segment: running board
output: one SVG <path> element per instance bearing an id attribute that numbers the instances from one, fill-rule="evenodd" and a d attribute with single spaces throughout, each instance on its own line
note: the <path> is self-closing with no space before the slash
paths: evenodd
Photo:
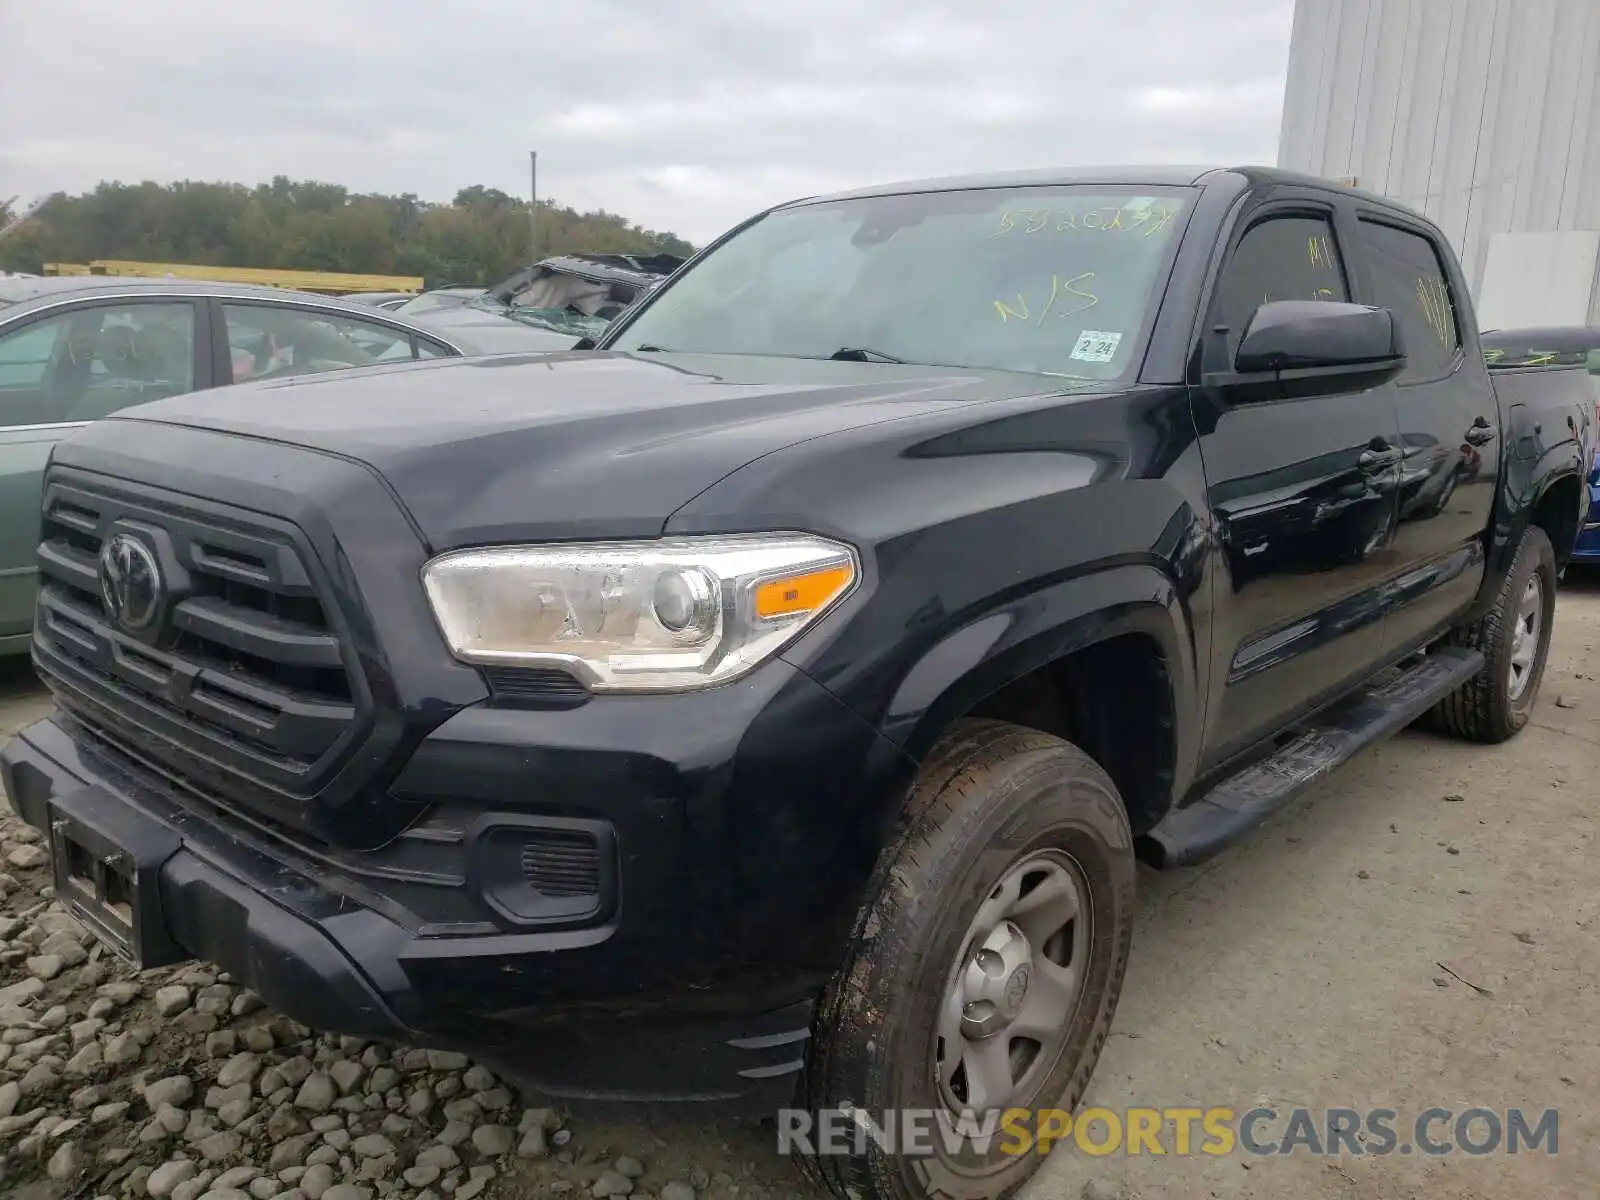
<path id="1" fill-rule="evenodd" d="M 1407 670 L 1388 670 L 1355 695 L 1320 715 L 1286 746 L 1227 779 L 1192 804 L 1172 812 L 1145 836 L 1157 851 L 1157 865 L 1164 868 L 1192 865 L 1206 860 L 1265 821 L 1309 787 L 1369 745 L 1399 732 L 1480 671 L 1486 660 L 1477 650 L 1441 647 Z"/>

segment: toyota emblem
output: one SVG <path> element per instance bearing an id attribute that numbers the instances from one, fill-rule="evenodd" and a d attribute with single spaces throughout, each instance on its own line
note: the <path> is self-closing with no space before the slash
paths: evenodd
<path id="1" fill-rule="evenodd" d="M 153 625 L 160 611 L 163 588 L 159 565 L 153 552 L 139 539 L 127 533 L 116 533 L 105 542 L 99 556 L 99 578 L 101 594 L 109 617 L 129 632 L 141 632 Z"/>

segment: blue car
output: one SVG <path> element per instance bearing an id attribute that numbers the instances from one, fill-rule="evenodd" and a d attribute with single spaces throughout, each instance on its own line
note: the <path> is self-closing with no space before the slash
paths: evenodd
<path id="1" fill-rule="evenodd" d="M 1589 565 L 1600 565 L 1600 450 L 1597 450 L 1596 459 L 1589 476 L 1590 508 L 1574 549 L 1571 562 Z"/>

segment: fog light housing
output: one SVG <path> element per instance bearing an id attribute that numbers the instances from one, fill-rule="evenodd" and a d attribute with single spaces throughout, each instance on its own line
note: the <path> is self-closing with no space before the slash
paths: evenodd
<path id="1" fill-rule="evenodd" d="M 555 928 L 602 923 L 612 915 L 616 904 L 618 871 L 615 832 L 608 822 L 561 817 L 485 814 L 467 833 L 466 880 L 471 891 L 504 923 L 519 927 Z"/>

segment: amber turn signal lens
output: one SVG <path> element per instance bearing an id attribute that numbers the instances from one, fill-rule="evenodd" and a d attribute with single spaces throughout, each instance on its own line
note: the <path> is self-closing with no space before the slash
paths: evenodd
<path id="1" fill-rule="evenodd" d="M 764 620 L 805 614 L 823 607 L 847 588 L 853 580 L 854 570 L 850 564 L 845 564 L 772 580 L 759 585 L 755 592 L 755 613 Z"/>

